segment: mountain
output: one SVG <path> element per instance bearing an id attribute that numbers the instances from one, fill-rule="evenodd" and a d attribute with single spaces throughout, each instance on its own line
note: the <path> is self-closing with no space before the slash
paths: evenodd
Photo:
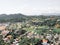
<path id="1" fill-rule="evenodd" d="M 10 15 L 4 14 L 0 14 L 0 22 L 21 22 L 30 20 L 34 18 L 40 19 L 44 19 L 52 17 L 60 18 L 60 14 L 52 14 L 54 15 L 50 14 L 44 14 L 37 16 L 27 16 L 19 13 L 17 14 L 8 14 Z M 45 17 L 45 15 L 46 15 L 46 16 Z M 57 17 L 57 15 L 58 15 L 58 16 Z"/>
<path id="2" fill-rule="evenodd" d="M 22 14 L 8 14 L 10 15 L 5 14 L 1 14 L 0 17 L 0 22 L 11 22 L 9 21 L 13 22 L 22 21 L 26 20 L 26 17 L 28 17 Z"/>

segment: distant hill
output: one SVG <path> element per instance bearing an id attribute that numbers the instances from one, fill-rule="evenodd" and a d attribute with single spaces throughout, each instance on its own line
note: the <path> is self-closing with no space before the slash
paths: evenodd
<path id="1" fill-rule="evenodd" d="M 10 22 L 9 21 L 13 22 L 22 21 L 26 20 L 26 16 L 22 14 L 12 14 L 8 15 L 4 14 L 1 14 L 0 17 L 0 22 L 8 22 L 6 21 Z"/>
<path id="2" fill-rule="evenodd" d="M 0 17 L 0 22 L 20 22 L 28 20 L 34 18 L 43 18 L 43 19 L 51 17 L 51 16 L 54 17 L 60 18 L 60 15 L 56 16 L 57 15 L 53 15 L 49 16 L 51 15 L 47 16 L 43 15 L 35 16 L 28 16 L 18 13 L 20 14 L 8 14 L 10 15 L 5 14 L 1 14 Z"/>

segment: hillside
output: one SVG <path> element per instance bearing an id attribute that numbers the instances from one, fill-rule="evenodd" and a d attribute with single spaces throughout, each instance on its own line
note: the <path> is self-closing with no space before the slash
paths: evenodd
<path id="1" fill-rule="evenodd" d="M 60 18 L 59 14 L 58 16 L 54 15 L 56 16 L 53 15 L 49 16 L 51 15 L 47 16 L 42 15 L 36 16 L 28 16 L 18 13 L 20 14 L 8 14 L 10 15 L 5 14 L 1 14 L 0 17 L 0 22 L 20 22 L 30 20 L 35 18 L 40 19 L 46 19 L 52 17 L 56 18 Z"/>

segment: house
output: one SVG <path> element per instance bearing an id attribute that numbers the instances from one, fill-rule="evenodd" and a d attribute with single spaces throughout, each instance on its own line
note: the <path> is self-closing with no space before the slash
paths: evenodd
<path id="1" fill-rule="evenodd" d="M 1 33 L 3 36 L 4 37 L 10 32 L 7 30 L 3 30 Z"/>
<path id="2" fill-rule="evenodd" d="M 3 25 L 1 26 L 0 27 L 0 31 L 7 29 L 5 28 L 7 27 Z"/>

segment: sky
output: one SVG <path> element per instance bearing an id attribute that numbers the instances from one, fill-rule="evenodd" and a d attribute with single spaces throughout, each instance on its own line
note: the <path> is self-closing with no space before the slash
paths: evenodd
<path id="1" fill-rule="evenodd" d="M 60 13 L 60 0 L 0 0 L 0 14 L 8 14 L 21 13 L 27 15 L 39 15 L 45 13 Z"/>

